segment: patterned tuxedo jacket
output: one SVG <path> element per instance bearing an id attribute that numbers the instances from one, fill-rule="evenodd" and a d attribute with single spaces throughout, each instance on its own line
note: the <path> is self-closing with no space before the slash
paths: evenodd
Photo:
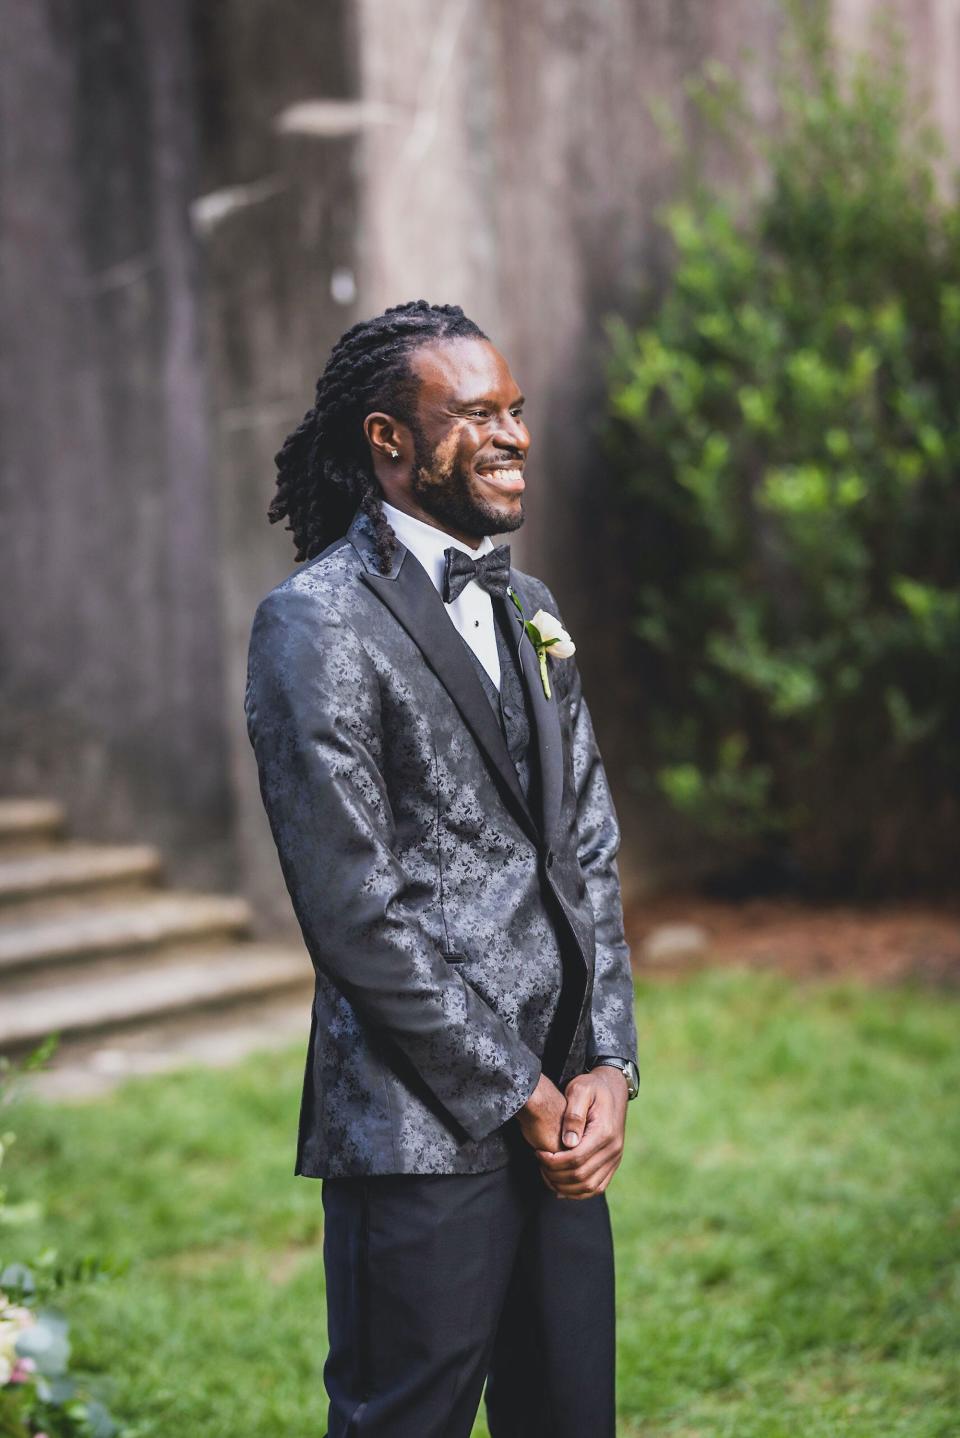
<path id="1" fill-rule="evenodd" d="M 250 642 L 245 711 L 264 803 L 292 904 L 317 975 L 301 1102 L 295 1173 L 314 1177 L 383 1173 L 466 1173 L 505 1165 L 519 1130 L 512 1119 L 536 1086 L 547 1046 L 557 1057 L 552 1075 L 562 1086 L 600 1052 L 637 1059 L 632 983 L 616 859 L 621 835 L 574 658 L 549 661 L 552 696 L 544 695 L 535 653 L 512 602 L 518 652 L 532 705 L 540 780 L 535 813 L 528 804 L 501 727 L 466 645 L 422 565 L 399 543 L 388 575 L 378 570 L 369 520 L 359 509 L 346 535 L 273 589 L 257 607 Z M 540 606 L 560 615 L 554 596 L 542 581 L 512 568 L 510 581 L 529 619 Z"/>

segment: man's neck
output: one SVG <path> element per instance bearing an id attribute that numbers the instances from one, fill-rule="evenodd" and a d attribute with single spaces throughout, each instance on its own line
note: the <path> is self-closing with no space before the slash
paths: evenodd
<path id="1" fill-rule="evenodd" d="M 412 509 L 403 504 L 395 504 L 391 501 L 382 500 L 382 503 L 399 511 L 409 517 L 448 537 L 453 538 L 472 549 L 477 550 L 483 543 L 484 537 L 469 535 L 451 530 L 426 511 L 419 509 Z"/>

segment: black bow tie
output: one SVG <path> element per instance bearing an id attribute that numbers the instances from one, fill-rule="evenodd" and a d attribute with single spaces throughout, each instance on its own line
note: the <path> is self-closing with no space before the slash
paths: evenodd
<path id="1" fill-rule="evenodd" d="M 510 562 L 510 544 L 504 543 L 475 559 L 461 549 L 451 546 L 444 549 L 445 563 L 441 596 L 446 604 L 452 603 L 470 580 L 474 580 L 492 595 L 505 595 L 509 584 Z"/>

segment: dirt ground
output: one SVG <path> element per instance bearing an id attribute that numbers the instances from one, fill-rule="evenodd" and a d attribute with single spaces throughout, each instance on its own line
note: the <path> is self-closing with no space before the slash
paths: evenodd
<path id="1" fill-rule="evenodd" d="M 637 972 L 668 976 L 706 965 L 732 963 L 775 968 L 796 978 L 853 977 L 882 984 L 908 978 L 927 983 L 960 988 L 960 902 L 935 904 L 918 901 L 868 907 L 842 903 L 814 906 L 790 899 L 760 898 L 737 902 L 719 901 L 693 893 L 670 893 L 629 904 L 625 916 L 626 930 Z M 705 932 L 706 940 L 700 954 L 654 959 L 644 948 L 663 925 L 696 925 Z"/>

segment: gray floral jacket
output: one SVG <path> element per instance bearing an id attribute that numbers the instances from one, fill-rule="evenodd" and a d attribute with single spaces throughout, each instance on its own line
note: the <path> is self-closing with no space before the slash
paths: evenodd
<path id="1" fill-rule="evenodd" d="M 389 575 L 378 572 L 370 525 L 359 509 L 345 537 L 276 586 L 257 607 L 251 634 L 245 711 L 264 803 L 290 897 L 317 975 L 301 1104 L 295 1173 L 314 1177 L 383 1173 L 465 1173 L 495 1169 L 506 1164 L 518 1127 L 510 1121 L 535 1088 L 552 1019 L 562 1030 L 562 1086 L 600 1052 L 637 1059 L 633 991 L 616 859 L 621 836 L 574 658 L 550 662 L 552 698 L 545 698 L 535 655 L 515 607 L 517 641 L 536 723 L 543 812 L 531 813 L 494 710 L 436 589 L 414 555 L 399 543 Z M 560 616 L 554 596 L 540 580 L 514 569 L 510 579 L 528 618 L 541 606 Z"/>

